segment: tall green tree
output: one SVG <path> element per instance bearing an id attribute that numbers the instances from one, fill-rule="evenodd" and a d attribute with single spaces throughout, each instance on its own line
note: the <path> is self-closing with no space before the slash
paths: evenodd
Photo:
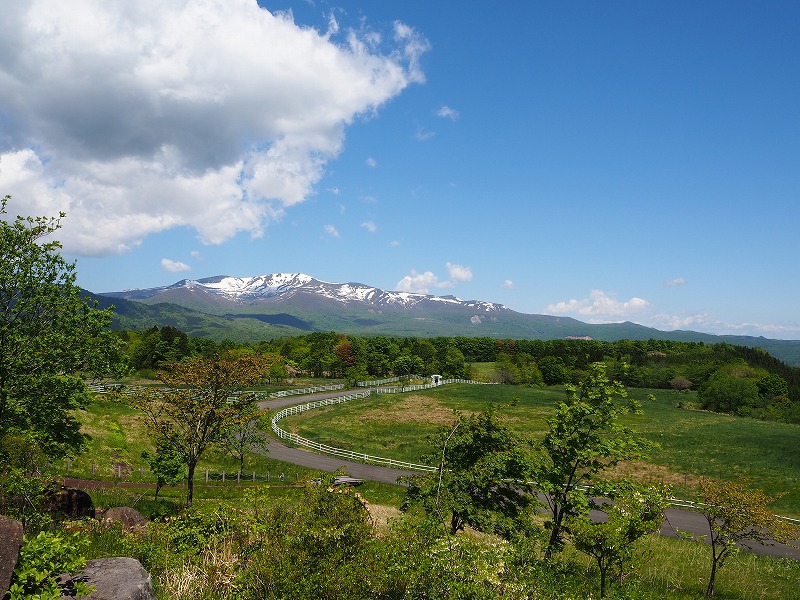
<path id="1" fill-rule="evenodd" d="M 544 459 L 539 466 L 536 481 L 546 500 L 551 516 L 549 522 L 550 536 L 544 556 L 549 559 L 553 552 L 563 547 L 563 536 L 566 520 L 587 513 L 590 507 L 590 499 L 584 487 L 593 483 L 599 473 L 623 460 L 639 457 L 648 446 L 646 441 L 621 424 L 620 419 L 625 413 L 641 411 L 639 404 L 627 397 L 627 392 L 620 382 L 609 380 L 604 362 L 591 363 L 585 378 L 579 387 L 568 385 L 566 400 L 557 403 L 555 415 L 548 420 L 549 429 L 542 443 Z"/>
<path id="2" fill-rule="evenodd" d="M 205 452 L 212 447 L 224 445 L 231 426 L 247 417 L 258 397 L 253 393 L 247 393 L 243 390 L 266 376 L 274 359 L 255 355 L 234 356 L 227 354 L 210 359 L 194 357 L 172 365 L 170 370 L 159 372 L 159 376 L 165 387 L 142 388 L 122 393 L 132 406 L 144 411 L 157 448 L 167 449 L 181 456 L 187 468 L 187 506 L 192 504 L 194 474 L 198 463 Z"/>
<path id="3" fill-rule="evenodd" d="M 82 297 L 76 279 L 75 264 L 66 261 L 61 255 L 60 242 L 46 239 L 59 229 L 64 212 L 57 217 L 17 217 L 12 221 L 4 219 L 10 199 L 7 195 L 0 204 L 0 460 L 4 457 L 1 441 L 9 436 L 26 435 L 50 458 L 59 458 L 80 450 L 85 442 L 73 411 L 89 402 L 91 397 L 82 376 L 98 376 L 108 372 L 117 360 L 118 340 L 110 334 L 111 309 L 99 310 Z"/>
<path id="4" fill-rule="evenodd" d="M 435 463 L 439 465 L 438 471 L 427 475 L 419 475 L 409 478 L 405 505 L 421 504 L 428 513 L 449 524 L 449 532 L 452 536 L 467 525 L 479 530 L 509 537 L 516 527 L 518 518 L 532 497 L 524 491 L 530 473 L 531 457 L 528 446 L 501 421 L 496 408 L 491 407 L 482 413 L 470 415 L 458 414 L 455 423 L 450 427 L 442 429 L 431 441 L 434 451 L 423 458 L 428 464 Z"/>

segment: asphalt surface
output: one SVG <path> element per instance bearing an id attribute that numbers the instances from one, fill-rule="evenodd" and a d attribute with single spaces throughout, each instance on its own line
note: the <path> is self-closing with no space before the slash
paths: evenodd
<path id="1" fill-rule="evenodd" d="M 395 484 L 399 477 L 417 473 L 398 469 L 349 461 L 299 448 L 287 446 L 277 439 L 272 437 L 268 451 L 270 458 L 326 472 L 331 472 L 341 469 L 352 477 L 384 483 Z M 709 531 L 706 519 L 698 512 L 684 509 L 668 508 L 665 512 L 665 520 L 660 533 L 666 536 L 677 538 L 683 537 L 677 532 L 690 532 L 696 536 L 706 536 L 706 544 Z M 336 397 L 343 394 L 342 390 L 333 392 L 303 396 L 293 396 L 261 402 L 260 406 L 273 410 L 326 398 Z M 741 549 L 764 555 L 800 560 L 800 549 L 782 544 L 766 545 L 753 543 Z M 600 517 L 602 513 L 597 512 L 593 517 Z"/>

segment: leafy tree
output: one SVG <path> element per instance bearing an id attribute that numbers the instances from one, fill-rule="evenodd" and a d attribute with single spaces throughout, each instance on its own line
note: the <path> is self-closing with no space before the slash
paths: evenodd
<path id="1" fill-rule="evenodd" d="M 155 492 L 156 500 L 161 489 L 165 486 L 172 486 L 177 484 L 185 478 L 185 465 L 182 456 L 173 449 L 169 447 L 157 447 L 154 454 L 150 454 L 147 450 L 142 452 L 142 458 L 148 462 L 151 472 L 155 475 L 157 480 Z"/>
<path id="2" fill-rule="evenodd" d="M 239 461 L 239 472 L 243 471 L 245 458 L 247 453 L 256 449 L 265 449 L 269 442 L 269 438 L 263 429 L 267 424 L 266 415 L 268 411 L 259 409 L 256 403 L 248 403 L 242 407 L 242 411 L 230 424 L 227 428 L 223 444 L 226 450 Z"/>
<path id="3" fill-rule="evenodd" d="M 569 526 L 573 543 L 578 550 L 594 558 L 600 575 L 600 597 L 606 597 L 611 578 L 616 577 L 621 580 L 626 574 L 636 554 L 635 542 L 644 536 L 659 531 L 664 519 L 663 512 L 667 504 L 667 490 L 662 487 L 645 487 L 629 483 L 619 484 L 613 494 L 613 502 L 604 503 L 601 508 L 608 515 L 605 521 L 595 522 L 586 515 L 582 515 L 571 520 Z"/>
<path id="4" fill-rule="evenodd" d="M 57 217 L 17 217 L 12 223 L 0 218 L 0 460 L 5 455 L 1 441 L 9 435 L 23 434 L 32 436 L 37 446 L 53 459 L 81 450 L 85 441 L 73 411 L 89 402 L 91 396 L 80 375 L 99 376 L 107 374 L 117 360 L 118 340 L 108 330 L 112 309 L 99 310 L 81 298 L 81 290 L 75 283 L 75 265 L 63 260 L 60 242 L 44 240 L 60 227 L 61 214 Z M 10 196 L 0 201 L 0 216 L 5 215 Z"/>
<path id="5" fill-rule="evenodd" d="M 670 380 L 670 385 L 674 390 L 682 392 L 688 391 L 694 385 L 690 380 L 686 378 L 681 376 L 677 376 Z"/>
<path id="6" fill-rule="evenodd" d="M 570 380 L 569 371 L 564 362 L 560 357 L 552 356 L 546 356 L 538 361 L 537 365 L 542 376 L 543 380 L 546 385 L 557 385 L 566 383 Z"/>
<path id="7" fill-rule="evenodd" d="M 704 385 L 700 387 L 698 397 L 703 408 L 712 411 L 733 413 L 741 410 L 746 407 L 752 407 L 757 405 L 759 400 L 759 390 L 752 369 L 742 362 L 728 365 L 717 370 Z"/>
<path id="8" fill-rule="evenodd" d="M 620 423 L 620 417 L 629 412 L 640 412 L 640 406 L 633 400 L 624 403 L 617 400 L 628 397 L 622 384 L 608 379 L 604 362 L 589 364 L 589 370 L 579 389 L 571 385 L 566 386 L 567 396 L 565 401 L 557 403 L 555 415 L 548 420 L 549 430 L 542 443 L 545 459 L 539 467 L 536 482 L 545 496 L 552 517 L 549 523 L 550 536 L 545 555 L 549 559 L 554 551 L 563 548 L 563 529 L 567 518 L 573 518 L 587 512 L 590 504 L 588 496 L 579 486 L 591 484 L 597 474 L 623 460 L 638 457 L 647 447 L 647 442 Z"/>
<path id="9" fill-rule="evenodd" d="M 530 501 L 530 496 L 524 493 L 524 484 L 530 472 L 530 454 L 522 441 L 501 422 L 496 408 L 491 407 L 483 413 L 466 416 L 459 413 L 453 426 L 442 430 L 431 440 L 436 453 L 422 458 L 426 461 L 439 463 L 438 472 L 427 475 L 418 475 L 408 478 L 409 486 L 404 504 L 407 508 L 419 502 L 428 513 L 436 516 L 443 522 L 449 519 L 449 531 L 451 536 L 468 525 L 476 529 L 508 536 L 514 530 L 517 518 Z"/>
<path id="10" fill-rule="evenodd" d="M 187 506 L 192 504 L 194 472 L 201 457 L 209 448 L 223 444 L 230 427 L 258 400 L 256 394 L 244 392 L 244 388 L 259 381 L 269 370 L 272 360 L 266 357 L 251 355 L 234 356 L 227 354 L 210 359 L 195 357 L 172 365 L 171 370 L 159 372 L 159 377 L 166 387 L 143 388 L 123 393 L 131 405 L 142 410 L 145 414 L 157 446 L 179 454 L 187 467 Z"/>
<path id="11" fill-rule="evenodd" d="M 705 478 L 700 481 L 700 498 L 699 510 L 705 517 L 708 523 L 712 554 L 711 570 L 706 592 L 707 597 L 713 596 L 717 571 L 723 567 L 727 558 L 738 551 L 738 546 L 752 543 L 769 544 L 775 542 L 788 543 L 793 540 L 800 539 L 800 529 L 775 515 L 768 509 L 768 505 L 779 497 L 771 497 L 760 490 L 749 488 L 745 482 L 724 482 Z"/>

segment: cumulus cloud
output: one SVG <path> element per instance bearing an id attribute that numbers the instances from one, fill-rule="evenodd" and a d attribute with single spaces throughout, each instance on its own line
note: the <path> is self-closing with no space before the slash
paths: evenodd
<path id="1" fill-rule="evenodd" d="M 669 287 L 675 287 L 682 286 L 686 284 L 686 280 L 682 277 L 679 277 L 665 281 L 665 285 Z"/>
<path id="2" fill-rule="evenodd" d="M 473 276 L 470 268 L 460 265 L 447 262 L 446 267 L 448 271 L 450 279 L 454 282 L 467 281 L 471 281 Z"/>
<path id="3" fill-rule="evenodd" d="M 185 263 L 177 261 L 172 260 L 167 258 L 161 258 L 161 265 L 164 270 L 168 272 L 178 272 L 187 271 L 191 270 L 191 267 Z"/>
<path id="4" fill-rule="evenodd" d="M 600 290 L 592 290 L 588 298 L 582 299 L 572 299 L 548 305 L 544 310 L 549 314 L 566 314 L 571 315 L 594 322 L 601 322 L 625 320 L 641 314 L 651 305 L 646 300 L 634 297 L 626 301 L 619 301 L 615 297 Z"/>
<path id="5" fill-rule="evenodd" d="M 368 157 L 365 162 L 367 166 L 371 168 L 375 168 L 377 165 L 377 160 L 372 157 Z"/>
<path id="6" fill-rule="evenodd" d="M 326 232 L 330 237 L 335 238 L 339 238 L 340 236 L 339 232 L 336 228 L 336 227 L 330 224 L 328 224 L 324 226 L 325 233 Z"/>
<path id="7" fill-rule="evenodd" d="M 444 105 L 439 108 L 436 112 L 437 116 L 455 121 L 460 116 L 458 111 L 448 106 Z"/>
<path id="8" fill-rule="evenodd" d="M 434 287 L 441 287 L 438 276 L 430 271 L 418 274 L 413 268 L 410 274 L 402 278 L 396 285 L 396 290 L 404 292 L 423 294 L 428 294 L 429 290 Z"/>
<path id="9" fill-rule="evenodd" d="M 368 232 L 373 233 L 377 232 L 377 226 L 374 222 L 370 221 L 366 221 L 361 224 L 361 227 L 365 228 Z"/>
<path id="10" fill-rule="evenodd" d="M 148 0 L 120 4 L 93 0 L 78 0 L 68 3 L 10 3 L 0 21 L 0 115 L 0 189 L 15 196 L 15 209 L 22 214 L 68 214 L 60 236 L 67 252 L 86 255 L 121 253 L 140 243 L 147 235 L 177 227 L 192 227 L 204 243 L 218 244 L 243 231 L 258 237 L 269 223 L 282 217 L 286 209 L 309 198 L 323 174 L 326 163 L 342 152 L 345 128 L 362 115 L 372 114 L 411 84 L 425 80 L 418 61 L 429 45 L 411 27 L 395 22 L 389 35 L 347 28 L 332 19 L 325 33 L 295 24 L 290 13 L 271 13 L 252 0 L 207 0 L 203 2 L 168 2 Z"/>
<path id="11" fill-rule="evenodd" d="M 652 326 L 667 331 L 682 330 L 700 331 L 713 334 L 724 335 L 736 335 L 759 336 L 781 339 L 798 339 L 800 335 L 800 326 L 796 323 L 785 323 L 771 324 L 756 322 L 735 323 L 717 319 L 706 313 L 693 313 L 680 315 L 662 314 L 655 315 L 647 322 Z"/>
<path id="12" fill-rule="evenodd" d="M 445 265 L 449 274 L 449 280 L 442 280 L 430 270 L 423 273 L 418 273 L 413 268 L 410 274 L 402 278 L 396 285 L 396 290 L 414 293 L 427 294 L 433 288 L 452 288 L 459 282 L 472 280 L 472 273 L 470 268 L 448 262 Z"/>
<path id="13" fill-rule="evenodd" d="M 504 279 L 502 286 L 507 289 L 513 289 L 514 287 L 514 283 L 511 279 L 506 279 L 505 281 Z"/>

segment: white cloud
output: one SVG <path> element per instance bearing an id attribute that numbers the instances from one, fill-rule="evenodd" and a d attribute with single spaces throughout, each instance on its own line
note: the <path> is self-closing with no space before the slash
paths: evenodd
<path id="1" fill-rule="evenodd" d="M 367 166 L 371 168 L 375 168 L 377 165 L 377 160 L 372 157 L 368 157 L 365 162 Z"/>
<path id="2" fill-rule="evenodd" d="M 447 261 L 446 266 L 448 270 L 450 279 L 454 282 L 467 281 L 471 281 L 473 276 L 470 268 L 448 262 Z"/>
<path id="3" fill-rule="evenodd" d="M 437 116 L 455 121 L 460 116 L 458 111 L 448 106 L 444 105 L 439 108 L 436 112 Z"/>
<path id="4" fill-rule="evenodd" d="M 361 227 L 365 228 L 368 232 L 373 233 L 377 232 L 377 226 L 374 222 L 370 221 L 366 221 L 361 224 Z"/>
<path id="5" fill-rule="evenodd" d="M 421 127 L 417 129 L 415 136 L 418 141 L 426 141 L 430 139 L 435 136 L 435 132 L 428 131 Z"/>
<path id="6" fill-rule="evenodd" d="M 161 266 L 165 271 L 172 272 L 178 272 L 187 271 L 191 270 L 191 267 L 185 263 L 165 258 L 161 258 Z"/>
<path id="7" fill-rule="evenodd" d="M 505 281 L 504 279 L 502 286 L 507 289 L 513 289 L 514 287 L 514 283 L 511 279 L 506 279 Z"/>
<path id="8" fill-rule="evenodd" d="M 341 236 L 336 228 L 336 227 L 330 224 L 328 224 L 324 226 L 324 228 L 325 232 L 331 237 L 335 238 L 339 238 Z"/>
<path id="9" fill-rule="evenodd" d="M 398 247 L 402 244 L 397 240 L 392 240 L 389 244 L 390 247 Z"/>
<path id="10" fill-rule="evenodd" d="M 93 0 L 78 0 L 68 3 L 39 2 L 11 3 L 0 20 L 0 112 L 3 116 L 0 140 L 0 189 L 12 195 L 19 214 L 68 214 L 60 235 L 67 253 L 93 255 L 123 252 L 140 243 L 147 235 L 177 227 L 193 227 L 203 243 L 220 243 L 243 231 L 257 237 L 288 208 L 312 195 L 327 162 L 342 152 L 345 128 L 360 116 L 373 113 L 413 82 L 424 81 L 418 58 L 429 46 L 413 29 L 396 22 L 391 32 L 393 42 L 381 41 L 359 23 L 357 32 L 330 20 L 326 33 L 294 24 L 290 13 L 272 14 L 252 0 L 206 0 L 202 2 L 168 2 L 148 0 L 120 4 Z"/>
<path id="11" fill-rule="evenodd" d="M 433 288 L 452 288 L 459 282 L 472 280 L 472 271 L 467 267 L 447 262 L 446 267 L 448 271 L 450 279 L 442 281 L 437 275 L 430 271 L 418 273 L 413 268 L 410 274 L 402 278 L 396 285 L 396 290 L 414 293 L 427 294 Z M 393 242 L 392 245 L 399 245 L 399 243 Z"/>
<path id="12" fill-rule="evenodd" d="M 194 250 L 190 252 L 190 256 L 197 260 L 204 260 L 205 258 L 200 251 Z"/>
<path id="13" fill-rule="evenodd" d="M 410 274 L 402 278 L 396 285 L 396 290 L 405 292 L 421 294 L 428 294 L 429 290 L 434 287 L 441 287 L 438 277 L 430 271 L 418 274 L 413 268 Z"/>
<path id="14" fill-rule="evenodd" d="M 544 310 L 549 314 L 568 314 L 593 322 L 600 322 L 626 320 L 642 314 L 650 305 L 646 300 L 637 297 L 633 297 L 626 301 L 619 301 L 613 295 L 607 294 L 601 290 L 592 290 L 589 297 L 584 299 L 572 299 L 548 305 Z"/>
<path id="15" fill-rule="evenodd" d="M 676 287 L 685 285 L 687 283 L 685 279 L 682 277 L 678 277 L 673 279 L 665 281 L 665 285 L 669 287 Z"/>

